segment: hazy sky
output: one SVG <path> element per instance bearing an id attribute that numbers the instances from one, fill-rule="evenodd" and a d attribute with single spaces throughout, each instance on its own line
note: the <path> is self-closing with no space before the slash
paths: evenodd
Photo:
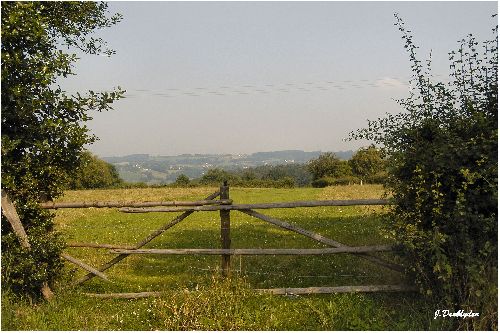
<path id="1" fill-rule="evenodd" d="M 88 126 L 101 140 L 88 148 L 100 156 L 115 156 L 138 153 L 173 155 L 185 153 L 246 153 L 290 149 L 330 151 L 356 149 L 367 142 L 343 142 L 350 131 L 366 126 L 367 120 L 402 110 L 394 100 L 408 95 L 409 63 L 393 14 L 398 13 L 413 32 L 421 60 L 427 59 L 431 49 L 434 73 L 446 79 L 449 67 L 448 52 L 457 47 L 457 41 L 471 32 L 481 40 L 490 38 L 497 19 L 490 16 L 497 13 L 497 2 L 110 2 L 110 11 L 124 14 L 123 22 L 99 33 L 117 53 L 110 58 L 84 55 L 75 66 L 76 76 L 61 82 L 67 91 L 104 90 L 119 86 L 127 90 L 127 98 L 115 103 L 113 111 L 95 115 Z"/>

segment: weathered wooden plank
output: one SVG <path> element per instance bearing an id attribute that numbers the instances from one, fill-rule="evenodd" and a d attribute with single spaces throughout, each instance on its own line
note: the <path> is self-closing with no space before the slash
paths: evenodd
<path id="1" fill-rule="evenodd" d="M 280 295 L 296 295 L 319 294 L 344 293 L 363 292 L 414 292 L 418 291 L 418 288 L 414 286 L 404 285 L 368 285 L 366 286 L 349 286 L 327 287 L 317 287 L 295 288 L 283 288 L 261 289 L 254 289 L 258 293 Z M 85 293 L 85 295 L 103 299 L 130 299 L 150 297 L 158 297 L 164 294 L 164 292 L 139 292 L 137 293 L 109 293 L 105 294 Z"/>
<path id="2" fill-rule="evenodd" d="M 322 243 L 335 247 L 347 247 L 347 245 L 341 243 L 318 234 L 293 225 L 288 223 L 257 212 L 252 210 L 239 210 L 244 213 L 275 225 L 288 230 L 293 231 L 308 237 Z M 382 259 L 369 254 L 360 253 L 355 255 L 362 257 L 379 265 L 383 266 L 387 268 L 401 272 L 403 269 L 399 266 L 388 262 Z"/>
<path id="3" fill-rule="evenodd" d="M 113 249 L 134 249 L 134 247 L 133 246 L 121 245 L 105 244 L 87 243 L 67 243 L 67 247 L 75 247 L 94 248 Z"/>
<path id="4" fill-rule="evenodd" d="M 262 289 L 256 289 L 257 292 L 262 293 L 268 293 L 276 295 L 290 295 L 313 294 L 347 293 L 358 292 L 413 292 L 418 290 L 416 286 L 400 285 L 370 285 L 366 286 L 349 286 L 327 287 L 319 287 L 297 288 L 284 288 Z"/>
<path id="5" fill-rule="evenodd" d="M 322 255 L 344 253 L 362 253 L 388 251 L 392 251 L 392 246 L 379 245 L 381 246 L 340 247 L 334 248 L 310 249 L 139 249 L 135 250 L 115 249 L 111 250 L 110 253 L 119 254 L 149 254 L 172 255 Z"/>
<path id="6" fill-rule="evenodd" d="M 1 193 L 1 201 L 2 211 L 4 215 L 12 227 L 14 232 L 18 238 L 22 247 L 29 250 L 31 247 L 25 230 L 22 224 L 14 205 L 6 193 L 2 188 Z M 47 282 L 43 282 L 41 289 L 41 293 L 46 300 L 51 300 L 54 296 L 52 291 Z"/>
<path id="7" fill-rule="evenodd" d="M 221 234 L 221 248 L 225 250 L 230 249 L 231 242 L 230 235 L 230 210 L 220 210 Z M 222 275 L 226 277 L 230 275 L 230 253 L 226 253 L 221 256 L 221 261 Z M 220 199 L 226 200 L 229 199 L 229 187 L 225 181 L 223 185 L 220 188 Z"/>
<path id="8" fill-rule="evenodd" d="M 14 205 L 4 190 L 1 190 L 1 201 L 2 211 L 5 216 L 12 227 L 14 232 L 18 238 L 23 248 L 30 249 L 31 247 L 29 243 L 27 235 L 16 210 Z"/>
<path id="9" fill-rule="evenodd" d="M 164 232 L 175 225 L 180 222 L 193 213 L 194 212 L 186 212 L 176 217 L 176 218 L 171 221 L 167 223 L 149 235 L 144 239 L 135 245 L 135 249 L 138 249 L 145 245 Z M 102 272 L 108 269 L 127 257 L 128 257 L 128 254 L 120 254 L 106 263 L 101 266 L 98 270 Z M 76 284 L 80 284 L 96 276 L 92 273 L 90 273 L 85 276 L 77 281 Z M 218 191 L 205 198 L 205 200 L 211 200 L 219 196 L 220 192 Z"/>
<path id="10" fill-rule="evenodd" d="M 87 271 L 92 273 L 101 278 L 107 281 L 109 281 L 109 280 L 105 274 L 92 267 L 73 257 L 67 254 L 61 254 L 61 257 L 77 265 Z"/>
<path id="11" fill-rule="evenodd" d="M 85 293 L 85 295 L 98 298 L 107 299 L 133 299 L 138 298 L 153 297 L 157 297 L 162 295 L 164 293 L 160 292 L 140 292 L 138 293 L 113 293 L 101 294 L 89 293 Z"/>
<path id="12" fill-rule="evenodd" d="M 357 200 L 331 200 L 309 201 L 298 201 L 292 202 L 270 203 L 244 204 L 217 205 L 209 206 L 174 207 L 136 208 L 121 208 L 120 212 L 131 213 L 165 212 L 196 211 L 206 211 L 229 210 L 265 209 L 288 208 L 310 207 L 333 206 L 346 206 L 369 205 L 385 205 L 390 204 L 390 201 L 383 199 L 361 199 Z"/>
<path id="13" fill-rule="evenodd" d="M 216 205 L 232 204 L 232 200 L 200 200 L 198 201 L 178 201 L 134 202 L 130 201 L 126 202 L 107 201 L 67 202 L 50 202 L 40 203 L 40 207 L 46 209 L 73 208 L 109 208 L 132 207 L 146 207 L 169 206 L 193 206 Z"/>

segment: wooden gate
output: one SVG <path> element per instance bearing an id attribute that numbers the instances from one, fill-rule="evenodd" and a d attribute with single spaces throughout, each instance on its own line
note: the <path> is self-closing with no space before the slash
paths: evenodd
<path id="1" fill-rule="evenodd" d="M 348 253 L 362 258 L 378 265 L 400 272 L 403 268 L 376 256 L 372 253 L 393 250 L 391 246 L 380 245 L 376 246 L 349 246 L 345 244 L 256 211 L 254 209 L 281 209 L 303 207 L 342 206 L 371 205 L 385 205 L 390 203 L 386 200 L 377 199 L 312 201 L 248 204 L 234 204 L 230 197 L 229 185 L 225 181 L 219 191 L 207 196 L 204 200 L 194 201 L 140 202 L 102 202 L 42 203 L 41 207 L 47 209 L 101 207 L 114 207 L 125 213 L 172 212 L 182 213 L 150 234 L 141 241 L 132 246 L 105 244 L 73 243 L 68 244 L 69 247 L 82 247 L 105 248 L 117 256 L 98 268 L 92 268 L 75 258 L 65 255 L 63 257 L 85 269 L 89 273 L 75 283 L 80 284 L 96 276 L 107 280 L 104 272 L 130 255 L 150 254 L 165 255 L 216 255 L 221 256 L 222 275 L 226 277 L 230 275 L 231 255 L 298 255 L 302 256 L 319 255 L 332 255 L 340 253 Z M 247 249 L 239 249 L 231 248 L 231 213 L 233 209 L 276 226 L 308 237 L 330 247 L 319 249 L 259 249 L 255 248 Z M 195 212 L 220 211 L 221 249 L 142 249 L 142 247 Z M 392 291 L 415 291 L 416 287 L 405 285 L 369 285 L 365 286 L 350 286 L 293 288 L 256 289 L 260 292 L 276 294 L 299 294 L 355 292 Z M 105 295 L 92 295 L 102 297 L 142 297 L 159 295 L 158 291 L 157 292 L 135 293 Z"/>

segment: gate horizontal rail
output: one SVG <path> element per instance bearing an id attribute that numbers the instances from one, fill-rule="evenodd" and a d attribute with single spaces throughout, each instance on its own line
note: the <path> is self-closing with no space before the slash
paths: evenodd
<path id="1" fill-rule="evenodd" d="M 390 246 L 380 245 L 378 246 L 343 247 L 332 248 L 312 249 L 139 249 L 135 250 L 121 249 L 114 249 L 109 251 L 110 253 L 117 254 L 146 254 L 169 255 L 191 255 L 195 254 L 202 255 L 320 255 L 346 253 L 362 253 L 375 252 L 392 251 L 394 247 Z"/>
<path id="2" fill-rule="evenodd" d="M 177 207 L 167 208 L 156 207 L 154 208 L 130 208 L 126 207 L 120 209 L 121 212 L 130 213 L 166 212 L 198 211 L 237 210 L 260 209 L 290 208 L 309 207 L 334 206 L 347 206 L 370 205 L 385 205 L 390 204 L 390 201 L 385 199 L 361 199 L 357 200 L 329 200 L 307 201 L 284 202 L 270 203 L 244 204 L 227 204 L 208 206 Z"/>
<path id="3" fill-rule="evenodd" d="M 261 289 L 256 289 L 257 292 L 262 293 L 268 293 L 276 295 L 292 295 L 315 294 L 347 293 L 354 292 L 413 292 L 418 291 L 417 287 L 409 285 L 372 285 L 368 286 L 349 286 L 327 287 L 318 287 L 296 288 L 283 288 Z"/>
<path id="4" fill-rule="evenodd" d="M 39 204 L 40 208 L 47 209 L 72 208 L 109 208 L 132 207 L 152 207 L 167 206 L 165 207 L 174 206 L 194 206 L 217 205 L 224 205 L 234 202 L 230 199 L 225 199 L 223 200 L 210 200 L 188 201 L 160 201 L 138 202 L 134 202 L 130 201 L 126 202 L 106 201 L 61 202 L 56 203 L 54 202 L 45 202 Z"/>

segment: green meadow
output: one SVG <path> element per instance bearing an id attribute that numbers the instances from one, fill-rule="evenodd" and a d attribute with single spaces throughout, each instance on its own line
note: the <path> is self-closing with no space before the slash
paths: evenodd
<path id="1" fill-rule="evenodd" d="M 426 302 L 418 293 L 364 293 L 282 296 L 256 293 L 254 289 L 269 288 L 393 284 L 407 284 L 412 282 L 405 275 L 377 265 L 365 259 L 348 254 L 313 256 L 231 256 L 231 278 L 221 279 L 220 256 L 196 255 L 131 255 L 105 272 L 110 281 L 94 278 L 76 287 L 71 284 L 87 273 L 68 262 L 65 278 L 55 287 L 56 299 L 48 303 L 34 304 L 6 293 L 2 294 L 2 330 L 433 330 L 448 329 L 450 321 L 434 319 L 435 306 Z M 133 245 L 180 213 L 154 213 L 126 214 L 114 209 L 83 208 L 56 210 L 56 226 L 68 243 L 81 242 Z M 383 206 L 354 206 L 350 207 L 324 207 L 259 210 L 263 213 L 351 246 L 391 244 L 391 240 L 384 236 Z M 230 188 L 230 196 L 234 203 L 260 203 L 289 201 L 381 198 L 384 189 L 378 185 L 354 185 L 322 188 L 269 189 L 265 188 Z M 321 248 L 327 246 L 301 235 L 277 227 L 239 212 L 231 211 L 231 248 Z M 218 212 L 196 212 L 148 244 L 143 248 L 220 248 L 220 218 Z M 68 191 L 59 201 L 145 201 L 200 200 L 219 189 L 214 188 L 158 188 Z M 115 256 L 107 249 L 67 248 L 65 252 L 94 267 L 98 267 Z M 160 297 L 136 299 L 96 299 L 84 293 L 117 293 L 161 291 Z M 393 253 L 378 253 L 382 257 L 397 263 Z"/>

